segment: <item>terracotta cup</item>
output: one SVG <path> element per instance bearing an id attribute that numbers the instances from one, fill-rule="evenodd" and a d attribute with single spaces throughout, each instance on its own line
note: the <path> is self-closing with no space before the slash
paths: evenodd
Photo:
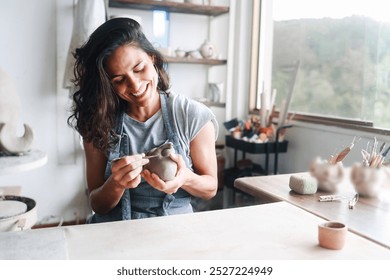
<path id="1" fill-rule="evenodd" d="M 346 225 L 342 223 L 333 221 L 329 221 L 318 226 L 318 235 L 319 245 L 324 248 L 336 250 L 339 250 L 343 248 L 345 244 L 347 232 L 348 230 Z"/>

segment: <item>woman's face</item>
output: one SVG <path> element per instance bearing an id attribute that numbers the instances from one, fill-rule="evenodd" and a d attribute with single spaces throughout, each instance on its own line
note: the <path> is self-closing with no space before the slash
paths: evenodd
<path id="1" fill-rule="evenodd" d="M 158 80 L 158 75 L 154 67 L 152 58 L 145 52 L 141 49 L 137 47 L 129 45 L 118 47 L 107 59 L 105 69 L 109 76 L 117 94 L 123 99 L 138 106 L 142 106 L 149 102 L 151 98 L 156 96 Z"/>

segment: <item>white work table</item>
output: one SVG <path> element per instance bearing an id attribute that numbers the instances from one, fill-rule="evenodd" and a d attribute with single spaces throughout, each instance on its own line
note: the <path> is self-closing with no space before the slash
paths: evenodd
<path id="1" fill-rule="evenodd" d="M 78 260 L 85 259 L 91 260 L 126 259 L 149 260 L 163 259 L 167 260 L 178 259 L 188 260 L 221 259 L 235 259 L 239 260 L 262 259 L 284 260 L 327 259 L 331 260 L 344 259 L 352 260 L 381 259 L 390 259 L 390 250 L 350 232 L 348 233 L 346 246 L 341 250 L 337 251 L 325 249 L 318 246 L 317 235 L 317 225 L 325 220 L 285 202 L 277 202 L 269 204 L 172 216 L 100 224 L 69 226 L 54 228 L 36 229 L 19 232 L 8 232 L 0 233 L 0 259 L 74 259 Z"/>

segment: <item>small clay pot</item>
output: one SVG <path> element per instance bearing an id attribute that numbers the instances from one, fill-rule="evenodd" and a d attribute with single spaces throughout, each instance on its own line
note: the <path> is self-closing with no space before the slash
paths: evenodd
<path id="1" fill-rule="evenodd" d="M 157 174 L 163 181 L 168 181 L 172 180 L 175 176 L 177 171 L 177 164 L 168 156 L 172 153 L 176 153 L 175 152 L 172 142 L 168 142 L 156 148 L 151 149 L 150 151 L 146 153 L 146 156 L 157 156 L 149 159 L 149 163 L 143 167 L 153 173 Z"/>
<path id="2" fill-rule="evenodd" d="M 318 237 L 319 245 L 324 248 L 336 250 L 339 250 L 343 248 L 345 244 L 347 233 L 348 230 L 346 225 L 342 223 L 338 222 L 331 221 L 319 225 L 318 228 Z"/>

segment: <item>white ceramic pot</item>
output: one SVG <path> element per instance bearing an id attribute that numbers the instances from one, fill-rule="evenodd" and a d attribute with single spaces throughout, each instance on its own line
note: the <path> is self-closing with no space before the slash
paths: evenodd
<path id="1" fill-rule="evenodd" d="M 188 55 L 189 58 L 200 59 L 202 58 L 202 56 L 198 50 L 192 50 L 194 51 L 190 51 L 189 50 Z"/>
<path id="2" fill-rule="evenodd" d="M 182 58 L 186 56 L 186 51 L 185 51 L 181 49 L 176 49 L 175 52 L 176 57 Z"/>
<path id="3" fill-rule="evenodd" d="M 14 212 L 17 214 L 6 217 L 0 218 L 0 232 L 17 231 L 29 229 L 36 223 L 37 219 L 37 211 L 36 202 L 30 198 L 18 196 L 13 196 L 7 195 L 5 196 L 0 196 L 0 202 L 19 202 L 14 204 L 17 205 L 21 203 L 26 204 L 26 210 L 22 213 Z M 8 206 L 13 204 L 7 204 Z"/>
<path id="4" fill-rule="evenodd" d="M 316 158 L 312 163 L 310 168 L 310 172 L 313 177 L 317 179 L 318 185 L 318 190 L 333 193 L 338 191 L 338 185 L 343 178 L 344 174 L 344 169 L 341 161 L 335 164 L 331 164 L 327 161 L 320 158 Z"/>
<path id="5" fill-rule="evenodd" d="M 199 51 L 204 58 L 211 58 L 215 56 L 216 52 L 216 47 L 212 44 L 206 40 L 200 47 Z"/>
<path id="6" fill-rule="evenodd" d="M 382 168 L 375 168 L 364 166 L 360 164 L 354 164 L 351 169 L 351 181 L 356 191 L 360 196 L 367 197 L 376 197 L 379 195 L 384 179 L 385 175 Z"/>

